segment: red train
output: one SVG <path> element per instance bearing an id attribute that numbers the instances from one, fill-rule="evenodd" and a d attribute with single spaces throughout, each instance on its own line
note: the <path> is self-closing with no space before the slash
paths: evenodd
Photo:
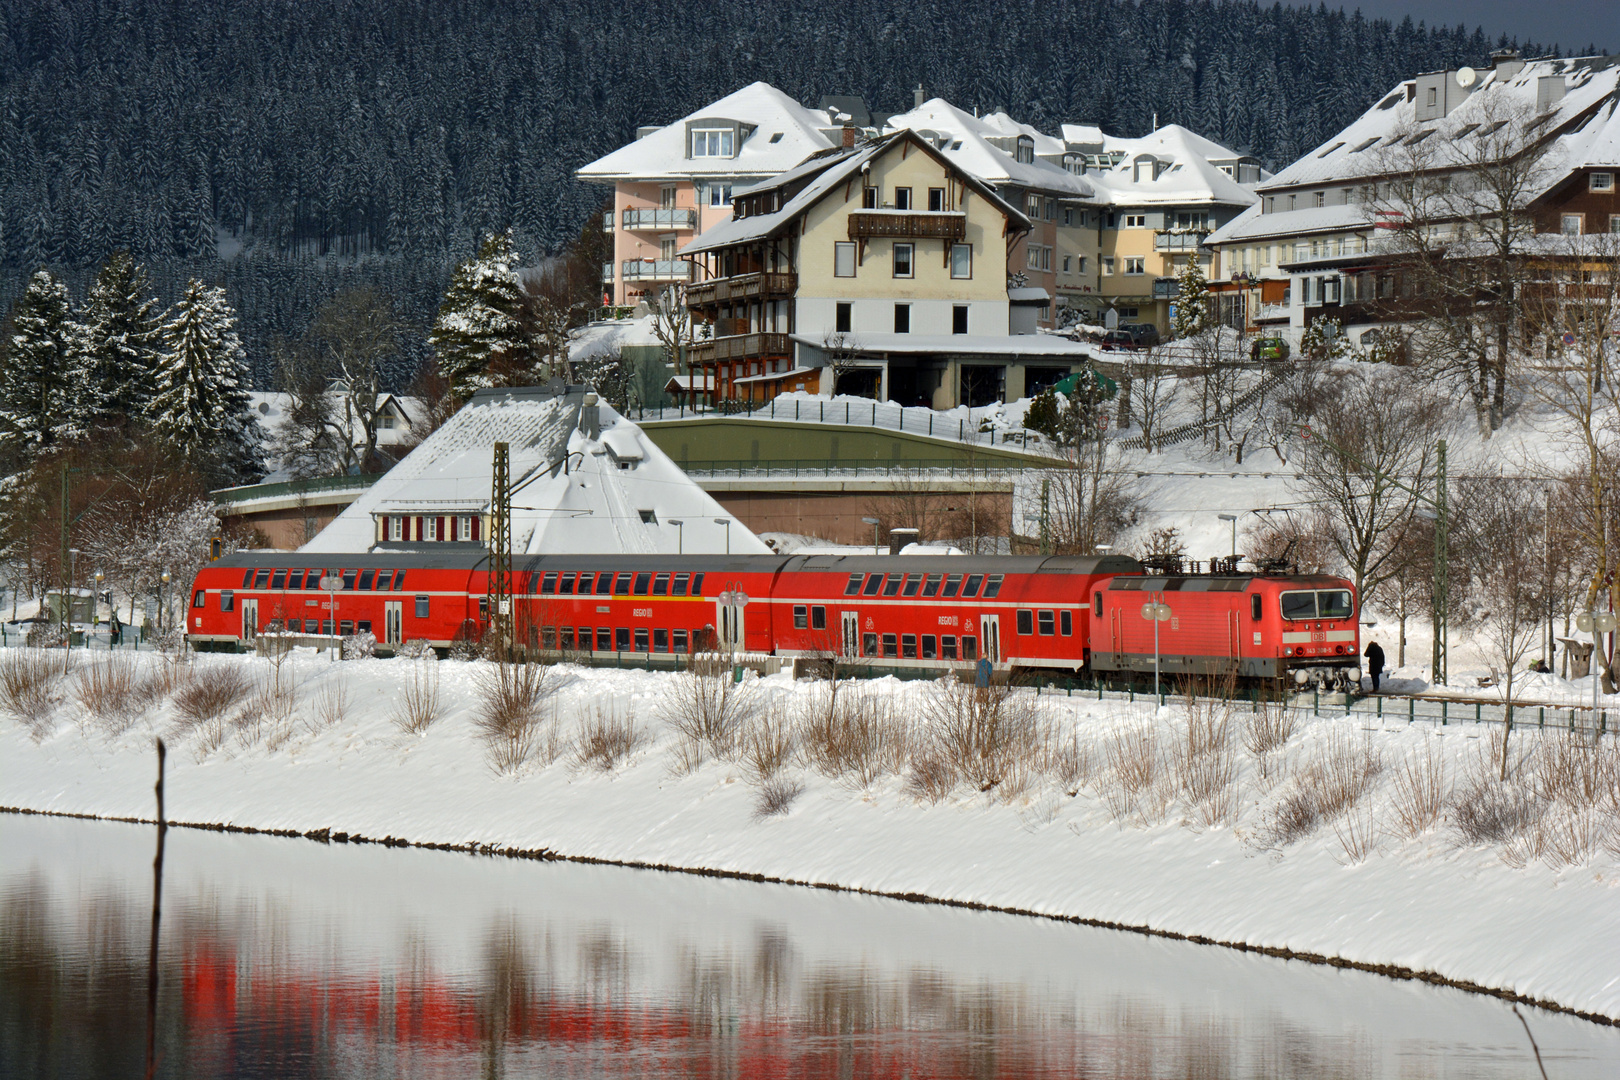
<path id="1" fill-rule="evenodd" d="M 676 663 L 677 656 L 714 648 L 798 659 L 844 656 L 871 670 L 924 676 L 989 660 L 999 672 L 1085 672 L 1124 678 L 1154 671 L 1154 626 L 1142 613 L 1149 599 L 1167 605 L 1171 617 L 1159 623 L 1158 663 L 1163 673 L 1342 684 L 1360 674 L 1356 597 L 1349 581 L 1326 576 L 1151 571 L 1130 557 L 818 556 L 515 556 L 512 577 L 515 633 L 532 650 L 596 662 Z M 240 553 L 205 566 L 196 579 L 188 614 L 190 639 L 199 648 L 241 648 L 266 630 L 314 636 L 371 631 L 385 653 L 417 638 L 443 650 L 459 639 L 478 638 L 487 626 L 487 551 L 476 545 L 446 545 L 442 552 L 386 552 L 346 555 Z M 327 574 L 343 581 L 335 596 L 318 586 Z"/>

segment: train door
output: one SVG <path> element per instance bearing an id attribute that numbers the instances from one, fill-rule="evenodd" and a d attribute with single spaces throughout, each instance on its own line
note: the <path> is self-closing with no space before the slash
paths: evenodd
<path id="1" fill-rule="evenodd" d="M 241 639 L 244 644 L 250 644 L 256 639 L 258 619 L 258 599 L 242 599 L 241 604 L 242 628 Z"/>
<path id="2" fill-rule="evenodd" d="M 717 603 L 720 643 L 722 650 L 729 652 L 735 652 L 745 647 L 745 621 L 744 616 L 746 601 L 736 602 L 726 599 L 719 599 Z"/>
<path id="3" fill-rule="evenodd" d="M 980 626 L 983 655 L 994 665 L 1002 662 L 999 646 L 999 615 L 980 615 Z"/>
<path id="4" fill-rule="evenodd" d="M 841 616 L 842 634 L 841 639 L 842 643 L 841 652 L 844 657 L 858 657 L 860 652 L 860 636 L 859 615 L 858 611 L 844 611 Z"/>
<path id="5" fill-rule="evenodd" d="M 397 647 L 402 643 L 402 621 L 403 601 L 387 601 L 385 605 L 385 644 Z"/>

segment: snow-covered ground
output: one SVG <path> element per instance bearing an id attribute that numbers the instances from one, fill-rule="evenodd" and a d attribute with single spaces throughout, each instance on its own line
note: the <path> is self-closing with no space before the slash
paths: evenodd
<path id="1" fill-rule="evenodd" d="M 151 707 L 118 733 L 77 704 L 73 678 L 54 683 L 58 704 L 32 722 L 0 719 L 0 805 L 41 811 L 150 818 L 155 734 L 169 739 L 168 813 L 173 820 L 554 852 L 564 856 L 723 871 L 1069 917 L 1426 972 L 1620 1021 L 1620 808 L 1599 804 L 1583 816 L 1555 801 L 1520 803 L 1549 828 L 1522 827 L 1500 842 L 1470 842 L 1459 833 L 1455 804 L 1437 822 L 1406 836 L 1398 812 L 1415 775 L 1437 767 L 1454 803 L 1490 768 L 1491 729 L 1470 724 L 1434 725 L 1302 717 L 1282 748 L 1260 757 L 1244 747 L 1253 718 L 1241 710 L 1229 719 L 1229 749 L 1230 779 L 1191 793 L 1200 782 L 1188 766 L 1185 711 L 1046 696 L 1039 700 L 1055 736 L 1024 776 L 985 793 L 961 782 L 935 802 L 913 781 L 940 690 L 931 684 L 879 680 L 863 686 L 892 741 L 908 740 L 864 787 L 849 772 L 834 779 L 796 756 L 779 775 L 790 793 L 786 812 L 760 817 L 762 781 L 742 756 L 685 769 L 668 710 L 686 676 L 566 667 L 524 763 L 498 771 L 476 725 L 480 664 L 399 659 L 337 663 L 298 652 L 283 672 L 298 691 L 290 719 L 188 726 L 170 699 Z M 1360 798 L 1284 843 L 1292 806 L 1344 767 L 1367 777 Z M 638 745 L 610 771 L 580 764 L 574 745 L 585 723 L 633 717 Z M 776 676 L 746 683 L 763 717 L 806 718 L 826 686 Z M 444 714 L 418 736 L 395 723 L 403 692 L 419 677 L 437 678 Z M 1574 751 L 1558 736 L 1524 733 L 1514 740 L 1515 792 L 1529 792 L 1556 750 Z M 268 662 L 259 658 L 197 657 L 196 676 L 233 666 L 265 678 Z M 1154 777 L 1132 795 L 1126 779 L 1144 744 Z"/>

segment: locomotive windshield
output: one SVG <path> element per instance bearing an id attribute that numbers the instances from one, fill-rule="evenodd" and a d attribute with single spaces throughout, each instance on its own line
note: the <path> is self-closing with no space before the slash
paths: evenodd
<path id="1" fill-rule="evenodd" d="M 1280 595 L 1282 618 L 1289 620 L 1332 619 L 1348 619 L 1354 614 L 1349 590 L 1287 591 Z"/>

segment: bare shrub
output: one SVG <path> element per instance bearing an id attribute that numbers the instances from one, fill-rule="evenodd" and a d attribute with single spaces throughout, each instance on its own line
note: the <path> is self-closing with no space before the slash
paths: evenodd
<path id="1" fill-rule="evenodd" d="M 745 729 L 742 739 L 742 757 L 749 771 L 757 781 L 769 781 L 792 760 L 796 747 L 795 725 L 788 715 L 775 711 L 764 711 Z"/>
<path id="2" fill-rule="evenodd" d="M 1573 732 L 1550 733 L 1542 739 L 1532 759 L 1531 783 L 1539 799 L 1572 807 L 1594 807 L 1613 793 L 1614 778 L 1610 771 L 1609 760 L 1602 747 Z"/>
<path id="3" fill-rule="evenodd" d="M 1545 808 L 1534 824 L 1538 842 L 1536 854 L 1553 869 L 1569 866 L 1587 865 L 1604 845 L 1605 834 L 1604 822 L 1595 805 L 1571 805 L 1558 803 Z"/>
<path id="4" fill-rule="evenodd" d="M 110 651 L 83 663 L 75 673 L 73 691 L 75 699 L 87 715 L 95 720 L 104 732 L 113 736 L 123 733 L 140 715 L 151 701 L 142 692 L 137 664 L 128 654 Z"/>
<path id="5" fill-rule="evenodd" d="M 674 677 L 660 705 L 660 713 L 677 734 L 677 770 L 683 772 L 693 770 L 709 757 L 731 761 L 739 752 L 741 735 L 760 708 L 757 693 L 752 683 L 734 681 L 730 667 L 722 657 L 695 657 L 690 668 Z"/>
<path id="6" fill-rule="evenodd" d="M 1255 837 L 1263 847 L 1284 847 L 1308 836 L 1323 822 L 1332 822 L 1355 805 L 1369 790 L 1383 768 L 1382 757 L 1366 737 L 1358 743 L 1344 727 L 1334 727 L 1295 773 L 1286 790 L 1264 810 Z M 1347 832 L 1355 827 L 1340 827 Z"/>
<path id="7" fill-rule="evenodd" d="M 1448 819 L 1460 842 L 1470 845 L 1507 843 L 1519 837 L 1534 824 L 1541 808 L 1531 792 L 1516 784 L 1499 780 L 1490 762 L 1482 755 L 1469 770 L 1463 781 L 1456 786 L 1450 798 Z"/>
<path id="8" fill-rule="evenodd" d="M 1397 835 L 1413 838 L 1435 827 L 1440 821 L 1446 802 L 1446 777 L 1445 760 L 1436 740 L 1432 738 L 1426 741 L 1422 751 L 1409 754 L 1394 769 L 1392 805 Z"/>
<path id="9" fill-rule="evenodd" d="M 1162 765 L 1158 731 L 1150 723 L 1135 723 L 1116 730 L 1106 743 L 1106 754 L 1111 772 L 1110 782 L 1105 786 L 1104 793 L 1115 820 L 1121 820 L 1140 809 L 1151 820 L 1163 813 L 1163 799 L 1159 790 Z"/>
<path id="10" fill-rule="evenodd" d="M 804 790 L 804 785 L 796 780 L 777 776 L 763 782 L 757 797 L 754 812 L 757 819 L 785 813 Z"/>
<path id="11" fill-rule="evenodd" d="M 1321 822 L 1316 800 L 1310 791 L 1290 787 L 1262 812 L 1260 825 L 1254 834 L 1257 842 L 1264 847 L 1285 847 L 1311 834 Z"/>
<path id="12" fill-rule="evenodd" d="M 1279 776 L 1285 763 L 1283 752 L 1296 727 L 1296 720 L 1292 711 L 1276 701 L 1267 699 L 1255 702 L 1253 711 L 1243 727 L 1242 738 L 1244 746 L 1255 760 L 1256 770 L 1262 782 L 1268 784 Z"/>
<path id="13" fill-rule="evenodd" d="M 955 788 L 959 779 L 954 769 L 932 750 L 925 750 L 912 758 L 906 780 L 906 788 L 914 797 L 936 804 L 948 796 Z"/>
<path id="14" fill-rule="evenodd" d="M 1332 822 L 1332 828 L 1349 864 L 1360 863 L 1377 849 L 1379 834 L 1374 817 L 1373 800 L 1362 800 L 1355 805 L 1350 806 Z"/>
<path id="15" fill-rule="evenodd" d="M 611 771 L 634 751 L 641 741 L 633 710 L 627 707 L 623 713 L 614 708 L 597 703 L 589 716 L 581 720 L 575 746 L 575 762 L 581 767 L 592 767 L 605 772 Z"/>
<path id="16" fill-rule="evenodd" d="M 830 778 L 851 778 L 865 788 L 887 772 L 898 772 L 904 767 L 908 746 L 908 729 L 897 713 L 893 696 L 862 687 L 850 687 L 829 700 L 825 708 L 813 710 L 799 725 L 798 738 L 805 763 Z"/>
<path id="17" fill-rule="evenodd" d="M 1057 780 L 1066 793 L 1071 796 L 1077 795 L 1080 788 L 1091 779 L 1094 765 L 1090 746 L 1081 742 L 1077 731 L 1071 729 L 1066 735 L 1052 732 L 1047 739 L 1047 756 L 1045 771 Z"/>
<path id="18" fill-rule="evenodd" d="M 1008 799 L 1024 790 L 1043 759 L 1044 707 L 1037 697 L 1006 685 L 972 687 L 949 676 L 934 683 L 922 706 L 932 752 L 963 780 L 982 792 L 998 787 L 1000 796 Z"/>
<path id="19" fill-rule="evenodd" d="M 402 680 L 393 715 L 393 722 L 407 733 L 421 735 L 441 716 L 443 711 L 438 664 L 434 660 L 418 659 L 410 662 L 408 675 Z"/>
<path id="20" fill-rule="evenodd" d="M 511 772 L 521 767 L 538 747 L 546 703 L 557 686 L 550 668 L 527 662 L 496 662 L 486 665 L 474 678 L 479 701 L 475 714 L 475 725 L 485 743 L 493 767 L 499 772 Z"/>
<path id="21" fill-rule="evenodd" d="M 340 725 L 346 719 L 349 706 L 349 692 L 346 680 L 340 678 L 324 685 L 316 696 L 314 713 L 316 732 Z"/>
<path id="22" fill-rule="evenodd" d="M 195 729 L 210 726 L 220 727 L 219 738 L 223 738 L 222 722 L 228 713 L 247 700 L 256 688 L 243 665 L 233 663 L 220 663 L 197 668 L 189 682 L 174 695 L 174 710 L 186 728 Z"/>
<path id="23" fill-rule="evenodd" d="M 0 650 L 0 706 L 28 727 L 35 739 L 43 738 L 48 731 L 52 714 L 59 699 L 55 684 L 66 677 L 70 670 L 71 658 L 67 650 L 25 647 Z"/>
<path id="24" fill-rule="evenodd" d="M 1183 707 L 1186 719 L 1171 747 L 1172 764 L 1177 786 L 1201 825 L 1211 826 L 1230 821 L 1238 809 L 1237 764 L 1231 731 L 1229 699 L 1199 698 L 1190 694 Z"/>
<path id="25" fill-rule="evenodd" d="M 405 641 L 398 649 L 397 656 L 402 659 L 409 660 L 422 660 L 434 652 L 427 639 L 417 638 Z"/>

